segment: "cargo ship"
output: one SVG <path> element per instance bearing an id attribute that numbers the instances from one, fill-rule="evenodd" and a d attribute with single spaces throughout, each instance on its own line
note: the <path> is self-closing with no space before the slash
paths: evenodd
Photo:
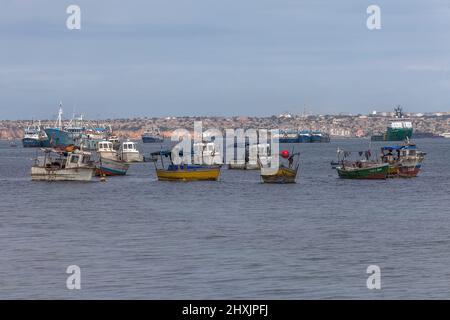
<path id="1" fill-rule="evenodd" d="M 322 132 L 321 131 L 305 130 L 298 131 L 294 130 L 281 130 L 278 137 L 280 143 L 326 143 L 331 141 L 329 135 Z"/>
<path id="2" fill-rule="evenodd" d="M 405 119 L 401 108 L 402 107 L 398 106 L 394 109 L 395 113 L 395 120 L 391 121 L 384 134 L 375 134 L 371 136 L 371 141 L 403 141 L 412 137 L 413 131 L 412 122 Z"/>

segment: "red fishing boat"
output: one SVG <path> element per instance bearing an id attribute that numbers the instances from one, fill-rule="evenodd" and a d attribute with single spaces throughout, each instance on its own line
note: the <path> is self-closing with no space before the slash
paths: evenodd
<path id="1" fill-rule="evenodd" d="M 407 140 L 406 144 L 399 146 L 393 146 L 383 147 L 381 150 L 381 159 L 383 163 L 389 163 L 389 177 L 416 177 L 421 170 L 421 166 L 423 161 L 426 154 L 424 152 L 417 150 L 416 145 Z"/>

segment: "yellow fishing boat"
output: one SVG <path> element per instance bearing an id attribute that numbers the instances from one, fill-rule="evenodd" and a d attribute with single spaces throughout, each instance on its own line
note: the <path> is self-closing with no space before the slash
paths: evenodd
<path id="1" fill-rule="evenodd" d="M 220 174 L 220 167 L 218 166 L 186 165 L 170 165 L 168 169 L 156 169 L 158 180 L 163 181 L 218 181 Z"/>
<path id="2" fill-rule="evenodd" d="M 218 181 L 220 174 L 220 165 L 190 165 L 183 164 L 177 165 L 172 163 L 171 155 L 171 151 L 161 151 L 159 152 L 155 152 L 151 154 L 154 162 L 157 176 L 159 181 Z M 163 157 L 169 157 L 170 163 L 166 169 L 164 166 L 164 162 Z M 160 156 L 162 168 L 157 168 L 157 156 Z"/>
<path id="3" fill-rule="evenodd" d="M 299 165 L 298 160 L 295 167 L 293 161 L 295 156 L 299 156 L 300 153 L 293 153 L 291 156 L 287 150 L 283 150 L 281 153 L 281 157 L 288 160 L 288 166 L 281 163 L 279 169 L 274 173 L 270 173 L 262 166 L 261 173 L 261 178 L 264 183 L 275 183 L 279 184 L 290 183 L 296 183 L 296 178 L 298 170 Z"/>

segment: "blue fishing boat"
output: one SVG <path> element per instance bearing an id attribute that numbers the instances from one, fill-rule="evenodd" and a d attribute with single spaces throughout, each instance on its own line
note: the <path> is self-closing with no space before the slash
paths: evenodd
<path id="1" fill-rule="evenodd" d="M 145 143 L 160 143 L 164 141 L 164 139 L 159 130 L 159 128 L 154 127 L 150 128 L 146 128 L 142 136 L 142 142 Z"/>
<path id="2" fill-rule="evenodd" d="M 57 119 L 54 127 L 49 127 L 44 129 L 46 135 L 49 141 L 50 147 L 63 148 L 67 146 L 74 145 L 76 144 L 72 134 L 68 131 L 63 128 L 62 119 L 63 112 L 62 109 L 62 103 L 60 106 Z"/>
<path id="3" fill-rule="evenodd" d="M 111 133 L 111 128 L 108 129 L 106 126 L 93 126 L 83 120 L 83 116 L 76 117 L 74 116 L 67 125 L 63 125 L 62 120 L 62 109 L 60 103 L 60 107 L 57 120 L 54 126 L 44 129 L 45 132 L 48 138 L 49 143 L 52 147 L 63 148 L 67 146 L 74 145 L 80 147 L 82 146 L 84 150 L 97 150 L 97 143 L 107 138 Z"/>
<path id="4" fill-rule="evenodd" d="M 49 146 L 48 139 L 44 131 L 42 131 L 40 123 L 36 125 L 36 124 L 32 123 L 32 124 L 27 126 L 24 130 L 24 136 L 22 140 L 22 144 L 24 148 L 32 148 L 47 147 Z"/>

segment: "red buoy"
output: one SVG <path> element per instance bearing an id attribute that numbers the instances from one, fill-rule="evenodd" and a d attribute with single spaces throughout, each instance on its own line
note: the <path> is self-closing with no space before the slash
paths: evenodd
<path id="1" fill-rule="evenodd" d="M 289 158 L 289 151 L 287 150 L 282 150 L 281 152 L 281 156 L 285 159 Z"/>

